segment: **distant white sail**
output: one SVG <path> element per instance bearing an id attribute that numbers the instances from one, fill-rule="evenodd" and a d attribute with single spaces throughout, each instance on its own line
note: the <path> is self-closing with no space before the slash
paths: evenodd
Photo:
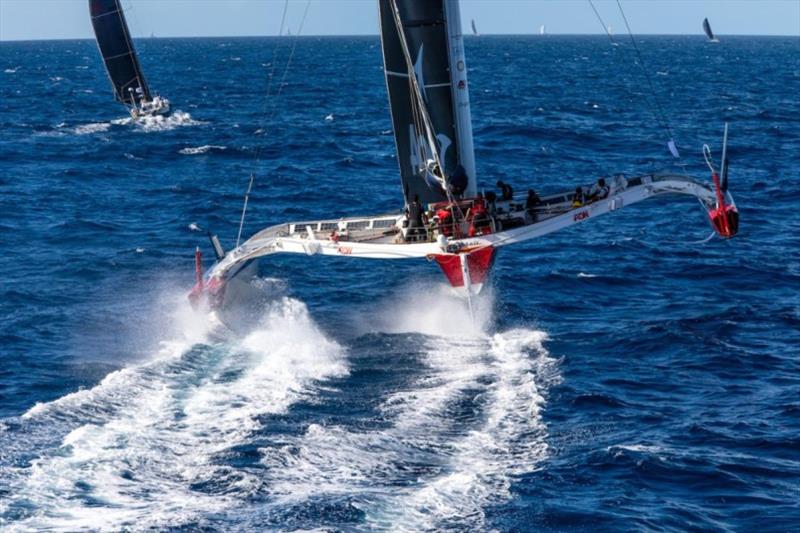
<path id="1" fill-rule="evenodd" d="M 539 31 L 540 35 L 546 35 L 546 29 L 545 25 L 541 25 Z"/>

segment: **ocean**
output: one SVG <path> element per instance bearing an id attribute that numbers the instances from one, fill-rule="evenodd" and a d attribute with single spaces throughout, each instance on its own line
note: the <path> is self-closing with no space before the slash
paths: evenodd
<path id="1" fill-rule="evenodd" d="M 500 178 L 521 191 L 557 192 L 613 173 L 682 172 L 710 180 L 700 149 L 707 142 L 719 158 L 724 121 L 730 122 L 730 188 L 741 213 L 741 233 L 732 241 L 708 240 L 709 220 L 693 199 L 652 199 L 558 233 L 501 250 L 474 325 L 433 262 L 273 256 L 259 264 L 264 301 L 252 329 L 217 336 L 204 313 L 193 312 L 185 298 L 194 281 L 194 246 L 212 257 L 204 231 L 218 232 L 225 248 L 233 247 L 248 175 L 257 174 L 243 234 L 289 220 L 397 211 L 402 201 L 378 37 L 141 39 L 136 43 L 151 88 L 173 101 L 172 116 L 133 124 L 113 98 L 94 41 L 0 42 L 0 458 L 0 530 L 42 530 L 609 531 L 791 531 L 800 525 L 800 238 L 800 38 L 724 37 L 715 45 L 698 36 L 643 36 L 636 38 L 656 93 L 652 94 L 628 40 L 612 47 L 605 36 L 466 37 L 478 178 L 487 191 Z M 672 160 L 655 103 L 661 104 L 683 158 Z M 279 82 L 294 42 L 296 49 L 282 86 Z M 273 65 L 276 83 L 264 98 Z"/>

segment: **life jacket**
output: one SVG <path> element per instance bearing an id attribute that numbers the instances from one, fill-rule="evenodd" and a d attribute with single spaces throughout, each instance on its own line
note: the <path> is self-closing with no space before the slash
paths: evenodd
<path id="1" fill-rule="evenodd" d="M 449 209 L 442 208 L 438 210 L 436 214 L 438 216 L 442 234 L 448 236 L 452 235 L 453 231 L 453 221 L 451 213 Z"/>

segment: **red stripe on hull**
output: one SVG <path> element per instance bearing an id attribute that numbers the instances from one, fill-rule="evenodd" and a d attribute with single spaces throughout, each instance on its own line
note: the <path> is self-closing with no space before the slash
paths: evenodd
<path id="1" fill-rule="evenodd" d="M 495 254 L 494 247 L 488 246 L 467 254 L 467 263 L 469 270 L 472 284 L 480 284 L 484 282 L 490 270 L 494 260 Z M 444 254 L 433 256 L 439 265 L 450 283 L 454 287 L 464 287 L 464 281 L 461 269 L 460 259 L 458 254 Z"/>

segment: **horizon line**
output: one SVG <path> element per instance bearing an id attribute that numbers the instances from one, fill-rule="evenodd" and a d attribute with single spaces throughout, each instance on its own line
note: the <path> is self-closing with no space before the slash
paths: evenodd
<path id="1" fill-rule="evenodd" d="M 380 37 L 380 33 L 356 33 L 354 34 L 320 34 L 298 35 L 204 35 L 193 36 L 169 35 L 164 36 L 148 35 L 133 36 L 133 40 L 162 39 L 241 39 L 264 38 L 337 38 L 368 37 Z M 463 37 L 469 39 L 485 37 L 527 37 L 546 38 L 552 36 L 599 37 L 607 38 L 609 34 L 601 33 L 559 33 L 555 32 L 543 35 L 536 33 L 483 33 L 476 35 L 463 33 Z M 69 37 L 26 39 L 0 39 L 0 43 L 42 42 L 95 40 L 93 36 L 87 37 Z M 800 39 L 800 35 L 788 34 L 760 34 L 733 33 L 729 34 L 716 34 L 720 37 L 794 37 Z M 658 36 L 697 37 L 707 40 L 704 33 L 635 33 L 634 36 Z M 628 35 L 626 32 L 612 35 L 616 38 L 621 38 Z"/>

